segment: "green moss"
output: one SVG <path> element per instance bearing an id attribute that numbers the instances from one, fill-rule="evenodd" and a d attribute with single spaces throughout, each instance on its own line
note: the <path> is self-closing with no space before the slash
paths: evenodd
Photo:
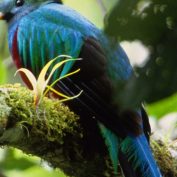
<path id="1" fill-rule="evenodd" d="M 8 127 L 12 127 L 18 123 L 18 127 L 20 125 L 26 127 L 27 130 L 28 128 L 28 132 L 32 132 L 35 134 L 41 134 L 43 138 L 44 138 L 48 141 L 53 141 L 60 140 L 69 133 L 74 134 L 76 133 L 75 129 L 78 125 L 78 123 L 77 122 L 79 118 L 74 113 L 69 111 L 69 109 L 57 100 L 52 100 L 45 98 L 42 101 L 38 107 L 35 107 L 34 103 L 33 102 L 33 93 L 28 90 L 25 88 L 18 85 L 13 86 L 9 85 L 5 85 L 4 87 L 8 87 L 10 91 L 8 93 L 8 97 L 6 101 L 8 105 L 8 107 L 11 107 L 13 114 L 10 115 L 8 119 Z"/>
<path id="2" fill-rule="evenodd" d="M 0 132 L 6 127 L 7 121 L 9 119 L 7 119 L 9 115 L 9 113 L 11 110 L 11 108 L 7 105 L 5 99 L 6 101 L 6 98 L 2 96 L 2 93 L 0 89 L 0 104 L 1 102 L 0 107 Z"/>
<path id="3" fill-rule="evenodd" d="M 176 177 L 177 175 L 177 166 L 176 159 L 173 158 L 169 150 L 169 144 L 165 143 L 159 140 L 157 141 L 155 141 L 153 139 L 152 143 L 152 147 L 155 158 L 159 166 L 161 171 L 164 176 L 165 177 Z"/>
<path id="4" fill-rule="evenodd" d="M 83 177 L 85 176 L 90 177 L 108 177 L 114 176 L 112 166 L 106 150 L 105 152 L 104 141 L 99 139 L 99 138 L 92 141 L 94 137 L 98 136 L 98 132 L 91 132 L 91 140 L 88 145 L 87 137 L 90 130 L 91 129 L 85 130 L 80 122 L 79 117 L 69 110 L 67 106 L 63 105 L 59 100 L 44 98 L 37 108 L 34 104 L 33 92 L 17 84 L 15 85 L 8 85 L 0 86 L 0 145 L 6 145 L 18 148 L 28 154 L 32 154 L 38 156 L 47 161 L 54 167 L 58 167 L 70 176 Z M 167 145 L 161 142 L 152 143 L 152 145 L 155 157 L 159 165 L 161 170 L 165 177 L 170 177 L 177 176 L 177 167 L 176 160 L 173 159 L 170 153 Z M 95 142 L 98 139 L 100 144 L 97 146 Z M 88 149 L 93 151 L 87 152 Z"/>
<path id="5" fill-rule="evenodd" d="M 67 151 L 67 146 L 64 146 L 67 137 L 73 137 L 73 139 L 81 139 L 82 133 L 78 123 L 79 117 L 72 112 L 65 106 L 57 100 L 53 100 L 46 98 L 44 98 L 38 107 L 35 106 L 33 100 L 33 93 L 29 90 L 17 84 L 15 85 L 7 85 L 1 86 L 0 90 L 2 90 L 2 98 L 0 97 L 2 104 L 0 111 L 0 122 L 6 121 L 6 123 L 3 129 L 2 135 L 0 139 L 1 143 L 6 145 L 8 144 L 11 146 L 17 147 L 26 152 L 32 154 L 40 155 L 40 156 L 54 163 L 52 164 L 58 167 L 58 163 L 48 158 L 56 156 L 56 152 L 51 152 L 53 147 L 53 151 L 57 150 L 57 152 L 60 157 L 65 159 L 64 155 L 59 152 Z M 8 112 L 8 115 L 3 118 Z M 61 149 L 65 147 L 65 150 Z M 5 112 L 7 108 L 7 113 Z"/>
<path id="6" fill-rule="evenodd" d="M 18 148 L 28 154 L 33 154 L 38 156 L 47 161 L 54 167 L 58 167 L 70 176 L 82 177 L 86 175 L 91 177 L 104 176 L 104 172 L 107 168 L 104 159 L 104 155 L 97 152 L 93 152 L 89 155 L 85 152 L 87 144 L 85 142 L 82 128 L 79 122 L 79 117 L 69 110 L 67 106 L 63 105 L 59 100 L 44 98 L 37 108 L 34 106 L 33 93 L 29 90 L 17 84 L 18 85 L 9 85 L 1 86 L 2 92 L 6 106 L 10 108 L 2 134 L 0 137 L 0 142 L 2 145 L 6 145 Z M 90 144 L 87 146 L 93 146 L 94 150 L 94 144 Z M 1 116 L 0 119 L 1 122 Z"/>

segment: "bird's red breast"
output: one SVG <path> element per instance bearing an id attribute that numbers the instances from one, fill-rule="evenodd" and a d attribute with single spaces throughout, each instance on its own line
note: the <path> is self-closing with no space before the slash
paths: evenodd
<path id="1" fill-rule="evenodd" d="M 15 64 L 17 68 L 21 68 L 20 56 L 19 53 L 18 48 L 17 37 L 18 29 L 17 29 L 14 35 L 12 45 L 12 57 Z"/>
<path id="2" fill-rule="evenodd" d="M 21 58 L 19 53 L 18 46 L 17 36 L 18 32 L 18 28 L 17 28 L 14 35 L 12 45 L 12 57 L 15 64 L 18 69 L 23 67 L 21 62 Z M 30 83 L 28 79 L 24 73 L 20 72 L 21 77 L 24 82 L 28 87 L 28 88 L 32 89 L 32 85 Z"/>

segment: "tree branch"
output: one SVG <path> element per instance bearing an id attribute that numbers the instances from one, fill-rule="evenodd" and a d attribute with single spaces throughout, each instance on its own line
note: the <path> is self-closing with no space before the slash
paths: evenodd
<path id="1" fill-rule="evenodd" d="M 5 145 L 17 148 L 28 154 L 36 155 L 49 162 L 53 167 L 57 167 L 63 170 L 67 175 L 71 176 L 82 177 L 86 174 L 91 177 L 102 176 L 107 173 L 113 171 L 108 169 L 107 153 L 104 145 L 94 143 L 97 132 L 92 132 L 92 140 L 89 139 L 88 133 L 83 130 L 79 117 L 72 112 L 58 100 L 52 100 L 45 97 L 37 108 L 34 106 L 33 99 L 33 93 L 29 90 L 16 84 L 17 85 L 6 85 L 0 87 L 0 145 Z M 87 139 L 90 143 L 86 143 Z"/>
<path id="2" fill-rule="evenodd" d="M 47 161 L 54 167 L 57 167 L 63 170 L 68 176 L 83 177 L 85 176 L 90 177 L 109 177 L 109 176 L 113 177 L 111 164 L 105 146 L 95 122 L 93 118 L 93 124 L 85 126 L 82 120 L 65 106 L 57 100 L 44 98 L 37 108 L 34 106 L 33 99 L 33 93 L 29 90 L 17 84 L 15 85 L 8 85 L 0 86 L 0 145 L 5 145 L 14 147 L 20 149 L 25 153 L 38 156 Z M 164 154 L 164 150 L 158 150 L 158 146 L 154 146 L 156 157 L 158 159 L 163 156 L 169 158 L 164 161 L 169 163 L 170 158 L 172 159 L 169 152 Z M 173 173 L 172 168 L 164 169 L 164 163 L 161 158 L 158 162 L 163 162 L 163 169 L 164 174 Z"/>

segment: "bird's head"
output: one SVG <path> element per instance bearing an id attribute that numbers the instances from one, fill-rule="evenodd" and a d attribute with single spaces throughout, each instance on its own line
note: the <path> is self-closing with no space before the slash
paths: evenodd
<path id="1" fill-rule="evenodd" d="M 62 1 L 60 0 L 4 0 L 0 1 L 0 19 L 3 20 L 10 21 L 12 18 L 20 13 L 23 13 L 24 10 L 28 10 L 26 11 L 29 12 L 37 8 L 41 5 L 46 4 L 44 3 L 49 3 L 53 2 L 58 3 L 62 3 Z"/>

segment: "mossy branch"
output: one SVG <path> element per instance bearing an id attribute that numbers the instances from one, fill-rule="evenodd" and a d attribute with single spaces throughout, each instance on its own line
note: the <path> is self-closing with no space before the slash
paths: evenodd
<path id="1" fill-rule="evenodd" d="M 17 84 L 15 85 L 8 85 L 0 86 L 0 144 L 14 147 L 19 149 L 28 154 L 36 155 L 49 162 L 54 167 L 58 167 L 64 171 L 67 175 L 71 176 L 82 177 L 88 174 L 87 177 L 105 176 L 102 174 L 106 172 L 106 162 L 103 160 L 106 156 L 104 145 L 100 150 L 101 154 L 99 154 L 96 146 L 93 139 L 93 144 L 87 144 L 83 137 L 84 136 L 84 132 L 80 123 L 79 117 L 72 112 L 57 99 L 52 99 L 44 98 L 37 108 L 34 104 L 34 97 L 33 92 Z M 90 133 L 94 136 L 94 132 Z"/>
<path id="2" fill-rule="evenodd" d="M 68 176 L 83 177 L 94 177 L 113 176 L 109 158 L 103 140 L 94 129 L 87 131 L 83 125 L 79 117 L 72 112 L 58 100 L 45 98 L 43 100 L 38 107 L 35 107 L 33 97 L 33 93 L 29 90 L 17 84 L 15 85 L 8 85 L 0 86 L 0 144 L 14 147 L 19 149 L 28 154 L 36 155 L 49 162 L 53 167 L 57 167 L 63 170 Z M 174 169 L 169 168 L 167 171 L 164 167 L 164 162 L 160 157 L 164 156 L 165 162 L 169 162 L 170 158 L 172 159 L 169 152 L 163 153 L 165 152 L 154 143 L 155 154 L 160 163 L 165 176 L 168 174 L 175 174 Z"/>

